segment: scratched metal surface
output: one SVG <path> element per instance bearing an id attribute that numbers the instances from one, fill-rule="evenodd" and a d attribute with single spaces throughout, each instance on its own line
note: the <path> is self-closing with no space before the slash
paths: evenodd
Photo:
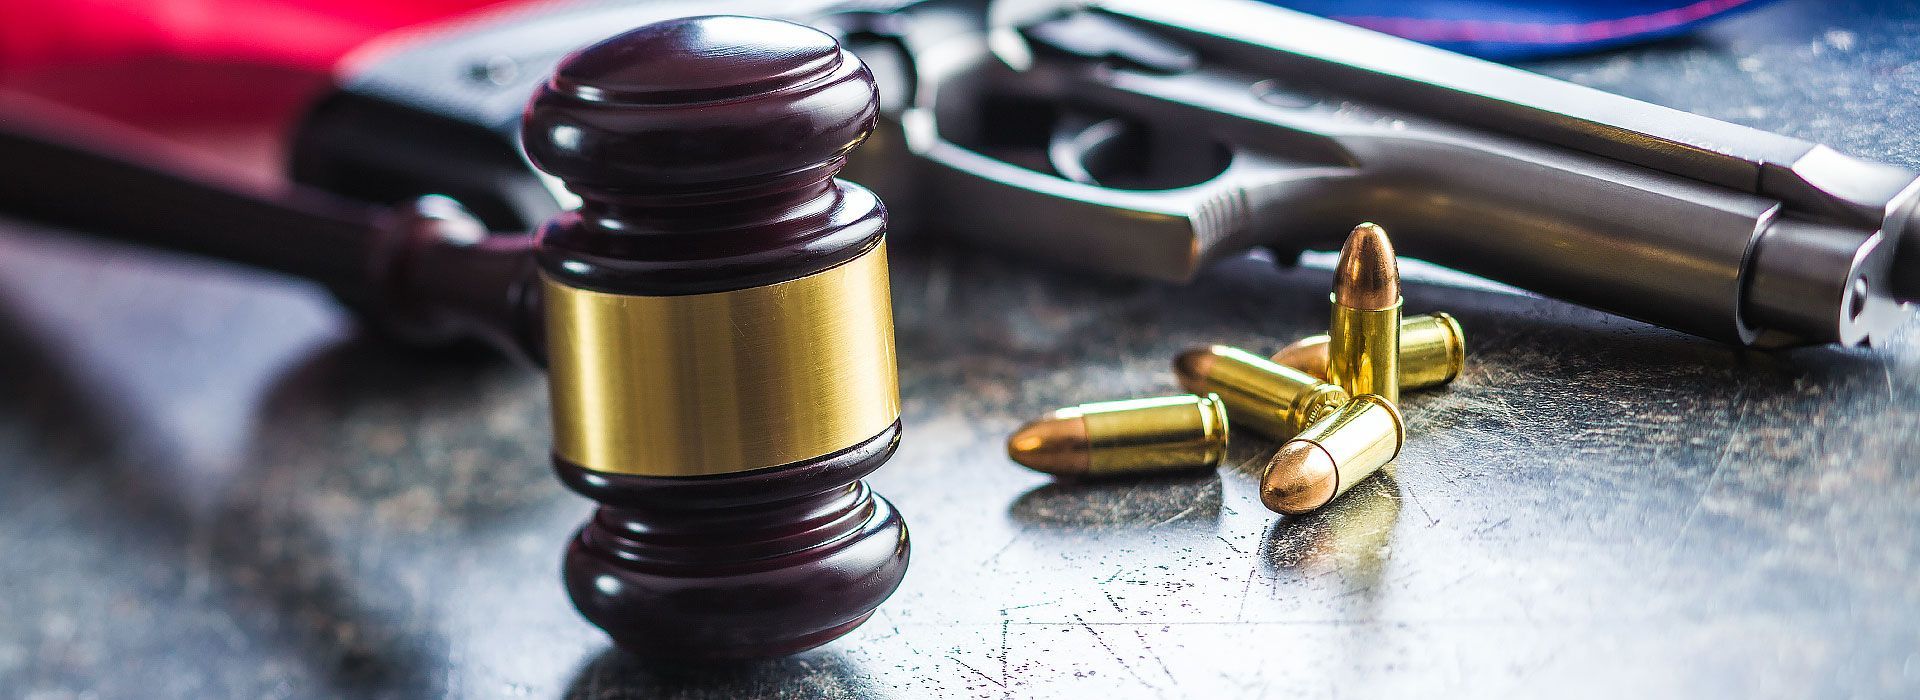
<path id="1" fill-rule="evenodd" d="M 1283 520 L 1259 508 L 1252 473 L 1274 445 L 1244 435 L 1219 473 L 1080 485 L 1058 484 L 1005 462 L 1000 441 L 1019 421 L 1060 404 L 1174 391 L 1166 361 L 1189 342 L 1226 342 L 1266 350 L 1323 327 L 1326 272 L 1229 261 L 1188 287 L 1077 277 L 935 244 L 900 245 L 894 264 L 908 439 L 873 483 L 908 515 L 916 548 L 907 583 L 870 623 L 838 643 L 789 659 L 721 668 L 672 668 L 622 657 L 569 609 L 556 578 L 559 544 L 588 510 L 548 476 L 541 377 L 505 363 L 408 355 L 364 339 L 322 295 L 298 284 L 67 238 L 8 222 L 0 227 L 0 617 L 0 697 L 262 697 L 637 698 L 1027 696 L 1195 697 L 1436 695 L 1911 696 L 1920 689 L 1920 353 L 1913 324 L 1887 349 L 1746 353 L 1546 300 L 1454 286 L 1413 284 L 1408 307 L 1455 312 L 1469 330 L 1469 369 L 1451 389 L 1406 398 L 1413 435 L 1391 478 L 1372 479 L 1324 514 Z M 1919 167 L 1920 10 L 1806 1 L 1761 10 L 1695 40 L 1542 66 L 1554 74 L 1702 113 L 1832 143 L 1854 153 Z"/>

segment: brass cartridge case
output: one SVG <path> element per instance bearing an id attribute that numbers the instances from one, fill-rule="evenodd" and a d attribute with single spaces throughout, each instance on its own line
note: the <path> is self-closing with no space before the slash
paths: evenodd
<path id="1" fill-rule="evenodd" d="M 1211 393 L 1219 395 L 1240 427 L 1277 439 L 1290 437 L 1349 399 L 1349 395 L 1338 387 L 1291 368 L 1280 365 L 1246 351 L 1227 346 L 1214 345 L 1185 351 L 1175 361 L 1175 370 L 1182 387 L 1194 393 Z"/>
<path id="2" fill-rule="evenodd" d="M 1332 304 L 1332 312 L 1329 326 L 1328 365 L 1329 381 L 1352 395 L 1377 394 L 1391 401 L 1398 401 L 1400 304 L 1397 300 L 1390 308 L 1377 310 L 1352 308 L 1336 302 Z"/>
<path id="3" fill-rule="evenodd" d="M 1230 431 L 1226 409 L 1218 396 L 1178 396 L 1091 403 L 1058 410 L 1019 429 L 1008 439 L 1007 452 L 1014 461 L 1039 471 L 1062 476 L 1102 476 L 1218 466 L 1225 456 Z"/>
<path id="4" fill-rule="evenodd" d="M 1270 510 L 1289 515 L 1308 513 L 1326 505 L 1395 459 L 1404 443 L 1405 431 L 1401 415 L 1391 402 L 1377 395 L 1360 395 L 1307 428 L 1281 447 L 1262 474 L 1261 500 Z"/>
<path id="5" fill-rule="evenodd" d="M 1448 313 L 1435 313 L 1403 317 L 1400 328 L 1398 365 L 1400 389 L 1415 390 L 1447 384 L 1457 377 L 1464 368 L 1465 351 L 1463 331 L 1458 321 Z M 1330 336 L 1323 334 L 1302 338 L 1277 352 L 1270 358 L 1275 363 L 1294 368 L 1324 380 L 1328 379 L 1328 364 Z"/>

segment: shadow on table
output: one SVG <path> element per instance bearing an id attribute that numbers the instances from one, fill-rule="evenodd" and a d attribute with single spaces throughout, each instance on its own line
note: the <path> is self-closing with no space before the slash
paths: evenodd
<path id="1" fill-rule="evenodd" d="M 288 474 L 335 489 L 356 500 L 378 501 L 416 492 L 430 492 L 435 516 L 464 524 L 511 516 L 521 507 L 546 502 L 564 491 L 550 471 L 550 422 L 544 400 L 544 377 L 503 357 L 464 346 L 442 354 L 395 345 L 383 338 L 365 333 L 318 349 L 279 374 L 263 400 L 255 433 L 256 450 L 273 454 L 276 462 L 303 461 L 325 474 Z M 262 469 L 288 471 L 277 464 Z"/>
<path id="2" fill-rule="evenodd" d="M 0 293 L 0 388 L 0 418 L 25 421 L 26 433 L 40 443 L 36 446 L 73 463 L 105 462 L 122 448 L 129 414 L 111 398 L 113 390 L 90 381 L 71 355 L 53 346 L 51 334 L 42 331 L 15 310 L 6 295 Z"/>
<path id="3" fill-rule="evenodd" d="M 1176 522 L 1213 524 L 1219 520 L 1222 500 L 1222 486 L 1219 475 L 1213 470 L 1194 470 L 1181 473 L 1051 482 L 1026 492 L 1009 507 L 1009 515 L 1024 525 L 1064 529 L 1107 529 L 1152 527 Z"/>
<path id="4" fill-rule="evenodd" d="M 14 466 L 9 483 L 81 483 L 82 488 L 54 488 L 52 493 L 67 495 L 71 519 L 92 523 L 88 533 L 116 558 L 117 566 L 178 571 L 188 606 L 202 596 L 218 599 L 249 640 L 263 639 L 292 648 L 291 656 L 309 663 L 311 675 L 327 682 L 322 695 L 357 696 L 399 687 L 428 689 L 437 681 L 430 658 L 384 634 L 366 634 L 391 612 L 368 607 L 352 583 L 335 573 L 349 567 L 305 514 L 257 499 L 259 481 L 271 478 L 271 465 L 237 475 L 232 481 L 210 486 L 195 479 L 189 467 L 154 457 L 142 441 L 151 430 L 113 400 L 118 388 L 103 384 L 52 343 L 53 334 L 42 332 L 0 300 L 0 379 L 15 390 L 0 392 L 0 419 L 24 421 L 38 443 L 28 449 L 45 457 Z M 155 628 L 124 631 L 135 645 L 151 643 L 141 635 L 160 635 L 178 658 L 215 657 L 227 652 L 228 640 Z M 112 614 L 104 608 L 68 611 L 81 618 Z M 94 680 L 122 684 L 127 677 Z M 165 599 L 142 601 L 148 604 L 171 604 Z M 123 552 L 126 541 L 138 549 Z"/>
<path id="5" fill-rule="evenodd" d="M 461 347 L 441 354 L 408 348 L 363 331 L 311 351 L 280 372 L 265 391 L 251 433 L 255 470 L 239 480 L 217 525 L 216 566 L 249 571 L 259 578 L 231 589 L 234 607 L 266 607 L 280 629 L 258 633 L 297 647 L 297 655 L 347 697 L 364 695 L 427 696 L 445 692 L 446 642 L 418 623 L 423 612 L 448 602 L 443 580 L 429 573 L 475 531 L 493 520 L 512 522 L 519 513 L 560 493 L 547 468 L 544 403 L 533 399 L 523 372 L 499 357 Z"/>
<path id="6" fill-rule="evenodd" d="M 703 664 L 642 659 L 611 648 L 594 658 L 578 671 L 562 697 L 566 700 L 624 700 L 632 698 L 749 698 L 799 696 L 821 698 L 865 698 L 881 696 L 881 690 L 872 685 L 870 675 L 858 664 L 832 649 L 820 649 L 785 658 L 722 664 Z"/>

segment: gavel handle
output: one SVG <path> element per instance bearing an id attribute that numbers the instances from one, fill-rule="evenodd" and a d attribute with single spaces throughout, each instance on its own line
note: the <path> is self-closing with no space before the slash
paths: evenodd
<path id="1" fill-rule="evenodd" d="M 536 360 L 540 354 L 529 235 L 493 235 L 450 200 L 423 200 L 412 207 L 384 208 L 296 186 L 265 188 L 202 156 L 68 110 L 12 99 L 0 100 L 0 213 L 113 239 L 229 261 L 318 282 L 389 333 L 413 344 L 436 345 L 476 338 Z"/>
<path id="2" fill-rule="evenodd" d="M 103 237 L 225 260 L 313 280 L 350 299 L 372 288 L 369 265 L 380 242 L 382 209 L 293 186 L 279 192 L 256 184 L 201 155 L 68 110 L 8 98 L 0 106 L 0 212 Z"/>

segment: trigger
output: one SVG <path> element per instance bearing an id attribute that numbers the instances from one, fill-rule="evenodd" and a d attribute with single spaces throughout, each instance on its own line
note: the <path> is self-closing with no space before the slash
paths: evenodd
<path id="1" fill-rule="evenodd" d="M 1050 134 L 1047 152 L 1049 164 L 1060 177 L 1084 185 L 1101 186 L 1093 171 L 1101 169 L 1092 162 L 1118 143 L 1127 133 L 1126 125 L 1121 119 L 1111 118 L 1098 121 L 1083 117 L 1067 117 L 1059 120 Z"/>

